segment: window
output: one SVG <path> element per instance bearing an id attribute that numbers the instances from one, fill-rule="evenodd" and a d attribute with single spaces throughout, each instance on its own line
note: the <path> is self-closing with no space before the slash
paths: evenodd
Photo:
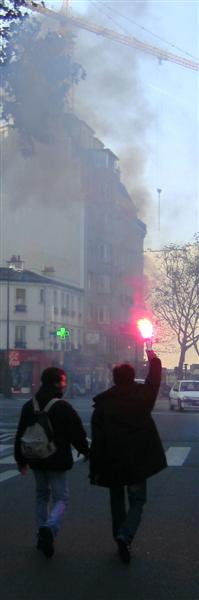
<path id="1" fill-rule="evenodd" d="M 93 289 L 94 285 L 94 276 L 93 272 L 89 271 L 91 272 L 88 272 L 88 289 Z"/>
<path id="2" fill-rule="evenodd" d="M 40 340 L 44 340 L 44 326 L 40 326 Z"/>
<path id="3" fill-rule="evenodd" d="M 94 309 L 93 304 L 89 303 L 88 308 L 88 320 L 91 321 L 93 320 L 94 316 Z"/>
<path id="4" fill-rule="evenodd" d="M 109 307 L 105 306 L 103 306 L 98 308 L 98 321 L 102 323 L 110 323 L 110 311 Z"/>
<path id="5" fill-rule="evenodd" d="M 26 290 L 22 288 L 17 288 L 16 291 L 16 301 L 15 310 L 18 312 L 26 311 Z"/>
<path id="6" fill-rule="evenodd" d="M 75 301 L 76 299 L 72 294 L 71 296 L 71 317 L 75 317 L 76 316 L 75 307 L 76 309 L 75 305 Z"/>
<path id="7" fill-rule="evenodd" d="M 61 292 L 61 307 L 64 308 L 65 304 L 65 297 L 64 292 Z"/>
<path id="8" fill-rule="evenodd" d="M 22 288 L 17 288 L 16 291 L 16 304 L 20 304 L 25 305 L 26 295 L 26 290 Z"/>
<path id="9" fill-rule="evenodd" d="M 70 302 L 70 297 L 68 293 L 66 295 L 66 309 L 67 313 L 65 314 L 69 314 Z"/>
<path id="10" fill-rule="evenodd" d="M 40 303 L 44 303 L 45 299 L 44 289 L 40 289 Z"/>
<path id="11" fill-rule="evenodd" d="M 180 391 L 192 392 L 193 391 L 199 391 L 199 381 L 187 381 L 189 380 L 182 382 L 181 385 Z"/>
<path id="12" fill-rule="evenodd" d="M 74 341 L 74 331 L 72 328 L 70 331 L 70 340 L 71 346 L 73 349 Z"/>
<path id="13" fill-rule="evenodd" d="M 82 344 L 82 333 L 81 329 L 79 329 L 77 330 L 78 338 L 78 347 L 81 348 Z"/>
<path id="14" fill-rule="evenodd" d="M 66 297 L 64 293 L 65 292 L 61 292 L 61 314 L 64 315 L 66 314 L 66 310 L 65 305 Z"/>
<path id="15" fill-rule="evenodd" d="M 99 245 L 99 258 L 105 262 L 109 262 L 111 257 L 111 248 L 110 244 L 104 243 Z"/>
<path id="16" fill-rule="evenodd" d="M 105 274 L 103 274 L 98 276 L 98 290 L 101 290 L 105 292 L 109 292 L 110 290 L 110 276 Z"/>
<path id="17" fill-rule="evenodd" d="M 53 298 L 54 310 L 54 314 L 58 314 L 58 305 L 57 290 L 53 290 Z"/>
<path id="18" fill-rule="evenodd" d="M 15 325 L 15 347 L 19 347 L 24 348 L 26 347 L 26 327 L 21 325 L 17 325 L 16 327 Z"/>
<path id="19" fill-rule="evenodd" d="M 177 382 L 173 387 L 173 391 L 179 391 L 179 385 Z"/>

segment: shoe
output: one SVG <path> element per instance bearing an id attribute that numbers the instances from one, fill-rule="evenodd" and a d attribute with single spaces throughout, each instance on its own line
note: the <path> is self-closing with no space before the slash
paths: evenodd
<path id="1" fill-rule="evenodd" d="M 131 557 L 129 547 L 122 538 L 117 538 L 117 542 L 119 551 L 120 557 L 123 563 L 129 564 L 131 560 Z"/>
<path id="2" fill-rule="evenodd" d="M 39 528 L 39 531 L 37 545 L 37 549 L 42 550 L 45 555 L 48 559 L 52 557 L 54 553 L 54 549 L 53 536 L 51 529 L 48 527 L 43 526 Z"/>

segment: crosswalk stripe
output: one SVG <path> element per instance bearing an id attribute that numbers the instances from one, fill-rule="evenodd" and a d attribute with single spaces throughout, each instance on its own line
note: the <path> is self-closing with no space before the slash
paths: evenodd
<path id="1" fill-rule="evenodd" d="M 0 455 L 4 453 L 7 449 L 9 449 L 13 447 L 12 444 L 0 444 Z"/>
<path id="2" fill-rule="evenodd" d="M 166 452 L 166 454 L 167 462 L 168 466 L 182 466 L 186 459 L 191 449 L 191 447 L 182 447 L 170 446 Z"/>
<path id="3" fill-rule="evenodd" d="M 0 482 L 2 482 L 9 479 L 19 475 L 19 471 L 17 470 L 8 470 L 10 471 L 6 471 L 0 474 Z"/>
<path id="4" fill-rule="evenodd" d="M 15 464 L 16 466 L 16 462 L 14 456 L 10 455 L 9 456 L 1 458 L 0 459 L 0 466 L 6 464 Z"/>
<path id="5" fill-rule="evenodd" d="M 168 466 L 179 467 L 183 465 L 187 458 L 192 448 L 188 446 L 184 447 L 178 446 L 171 446 L 167 449 L 166 454 L 167 462 Z M 0 483 L 7 480 L 20 474 L 16 468 L 15 470 L 11 469 L 0 473 Z M 0 467 L 4 465 L 16 465 L 15 460 L 13 454 L 10 453 L 8 456 L 0 458 Z M 74 463 L 75 462 L 82 460 L 83 456 L 78 454 L 78 453 L 73 447 L 72 451 Z M 0 455 L 4 451 L 13 447 L 12 443 L 8 445 L 3 443 L 0 447 Z"/>

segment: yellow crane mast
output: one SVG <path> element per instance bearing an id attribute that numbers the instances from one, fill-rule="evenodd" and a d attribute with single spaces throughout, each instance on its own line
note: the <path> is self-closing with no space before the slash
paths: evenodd
<path id="1" fill-rule="evenodd" d="M 46 7 L 45 8 L 44 2 L 42 5 L 27 0 L 27 7 L 34 11 L 55 18 L 60 21 L 62 27 L 65 25 L 70 24 L 75 27 L 83 29 L 124 45 L 131 47 L 138 51 L 146 53 L 157 58 L 160 62 L 167 61 L 177 64 L 185 68 L 190 69 L 195 71 L 199 71 L 199 63 L 184 57 L 152 45 L 141 41 L 134 37 L 125 35 L 107 28 L 97 25 L 79 16 L 74 16 L 68 11 L 69 1 L 63 3 L 60 13 Z"/>

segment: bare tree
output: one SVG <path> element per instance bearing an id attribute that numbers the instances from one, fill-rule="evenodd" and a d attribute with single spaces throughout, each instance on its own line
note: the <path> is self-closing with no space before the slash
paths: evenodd
<path id="1" fill-rule="evenodd" d="M 156 258 L 156 263 L 158 275 L 157 286 L 153 290 L 151 294 L 151 303 L 154 311 L 171 329 L 175 333 L 180 349 L 178 368 L 178 373 L 181 378 L 187 350 L 193 347 L 199 355 L 199 236 L 196 234 L 194 243 L 181 246 L 173 245 L 165 246 Z"/>

